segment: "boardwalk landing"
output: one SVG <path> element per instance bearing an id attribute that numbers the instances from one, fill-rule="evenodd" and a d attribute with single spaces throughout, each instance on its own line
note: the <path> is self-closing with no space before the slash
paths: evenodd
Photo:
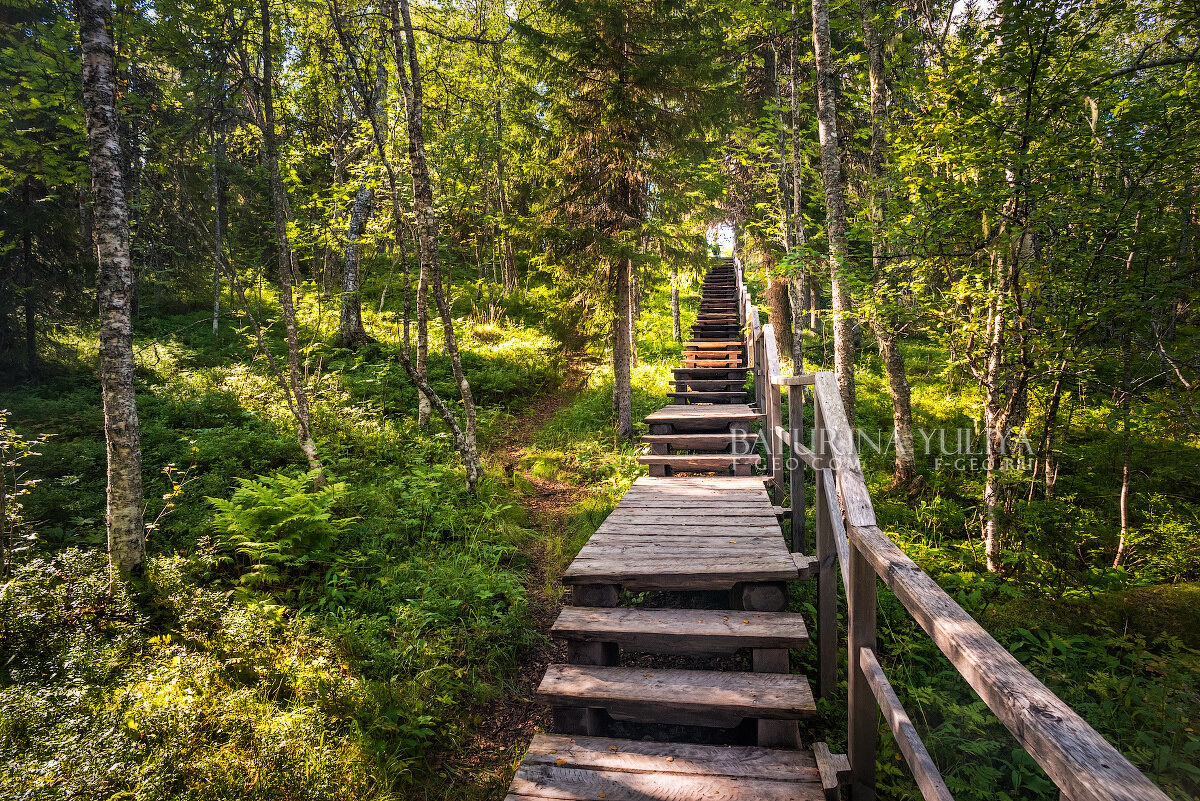
<path id="1" fill-rule="evenodd" d="M 563 610 L 551 633 L 567 643 L 567 664 L 550 666 L 539 688 L 539 698 L 554 708 L 555 734 L 537 734 L 509 789 L 508 801 L 527 799 L 753 799 L 797 801 L 826 798 L 849 770 L 845 759 L 819 744 L 801 751 L 798 722 L 816 713 L 808 679 L 790 672 L 789 649 L 806 647 L 809 635 L 801 615 L 785 613 L 787 584 L 808 571 L 808 560 L 789 551 L 762 479 L 751 475 L 760 458 L 750 452 L 748 434 L 762 416 L 745 401 L 746 364 L 733 265 L 723 261 L 706 278 L 699 317 L 674 380 L 673 404 L 647 417 L 651 454 L 641 458 L 652 474 L 638 480 L 568 568 L 563 581 L 572 588 L 574 605 Z M 617 721 L 709 728 L 730 745 L 618 739 L 601 736 Z M 622 653 L 715 657 L 749 650 L 751 671 L 620 667 Z M 620 590 L 679 593 L 680 603 L 698 591 L 728 593 L 728 609 L 618 607 Z"/>

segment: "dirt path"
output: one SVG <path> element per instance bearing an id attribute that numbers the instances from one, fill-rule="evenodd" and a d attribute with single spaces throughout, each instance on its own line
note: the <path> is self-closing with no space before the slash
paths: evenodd
<path id="1" fill-rule="evenodd" d="M 563 536 L 573 507 L 581 500 L 581 488 L 574 484 L 536 477 L 521 467 L 538 431 L 586 386 L 586 374 L 572 368 L 559 391 L 540 397 L 505 435 L 501 447 L 491 449 L 487 455 L 490 462 L 510 476 L 517 472 L 533 489 L 520 500 L 526 511 L 530 526 L 544 538 L 547 544 L 538 543 L 527 555 L 531 563 L 526 585 L 533 624 L 545 641 L 526 652 L 518 671 L 499 697 L 469 712 L 474 731 L 434 768 L 452 783 L 444 789 L 446 798 L 468 799 L 502 799 L 513 772 L 535 730 L 550 728 L 550 711 L 533 699 L 536 688 L 549 663 L 564 660 L 565 648 L 549 639 L 549 631 L 563 604 L 557 564 L 547 556 L 546 548 L 554 538 Z"/>

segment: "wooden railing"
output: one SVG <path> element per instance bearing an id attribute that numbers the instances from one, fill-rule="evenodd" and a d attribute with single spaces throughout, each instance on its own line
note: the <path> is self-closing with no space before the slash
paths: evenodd
<path id="1" fill-rule="evenodd" d="M 877 579 L 881 579 L 1031 757 L 1042 767 L 1067 801 L 1167 801 L 1167 796 L 1017 660 L 926 574 L 879 528 L 836 380 L 831 372 L 781 376 L 772 326 L 763 324 L 744 284 L 741 263 L 735 258 L 740 313 L 754 381 L 755 404 L 763 417 L 763 435 L 767 450 L 766 479 L 778 504 L 786 494 L 790 502 L 792 551 L 808 553 L 805 527 L 807 470 L 813 472 L 816 567 L 818 583 L 817 643 L 819 660 L 818 695 L 827 696 L 838 682 L 837 579 L 839 573 L 847 596 L 847 754 L 850 763 L 853 801 L 874 799 L 878 708 L 882 712 L 925 799 L 947 801 L 953 798 L 879 662 L 876 639 Z M 807 394 L 813 405 L 813 425 L 806 448 L 803 417 Z M 788 426 L 782 422 L 782 392 L 787 391 Z"/>

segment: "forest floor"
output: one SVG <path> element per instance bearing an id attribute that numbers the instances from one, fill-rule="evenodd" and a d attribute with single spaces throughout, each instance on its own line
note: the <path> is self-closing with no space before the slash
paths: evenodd
<path id="1" fill-rule="evenodd" d="M 565 645 L 550 639 L 550 629 L 563 606 L 564 588 L 559 579 L 563 564 L 556 544 L 563 538 L 573 509 L 579 504 L 580 488 L 559 475 L 539 476 L 531 469 L 531 457 L 537 452 L 537 435 L 556 414 L 571 403 L 587 385 L 589 375 L 580 368 L 580 353 L 567 356 L 567 371 L 561 387 L 531 400 L 528 409 L 487 449 L 486 458 L 511 478 L 520 474 L 523 491 L 520 498 L 529 526 L 539 535 L 524 551 L 529 564 L 524 581 L 537 640 L 522 654 L 515 673 L 505 681 L 502 695 L 464 713 L 475 726 L 469 737 L 445 752 L 433 755 L 431 765 L 437 786 L 426 791 L 437 797 L 464 799 L 501 798 L 530 740 L 538 730 L 548 730 L 552 719 L 548 708 L 535 700 L 536 689 L 549 664 L 564 661 Z"/>

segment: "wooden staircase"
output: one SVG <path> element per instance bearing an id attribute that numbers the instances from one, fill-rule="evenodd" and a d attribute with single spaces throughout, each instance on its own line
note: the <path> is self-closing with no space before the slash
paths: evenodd
<path id="1" fill-rule="evenodd" d="M 799 722 L 816 714 L 808 678 L 791 673 L 790 650 L 808 647 L 809 632 L 801 615 L 786 612 L 788 583 L 808 574 L 809 561 L 794 559 L 780 531 L 780 516 L 755 469 L 762 459 L 753 450 L 752 428 L 763 416 L 746 402 L 747 353 L 741 337 L 740 282 L 731 261 L 718 262 L 705 279 L 701 312 L 676 373 L 672 404 L 648 416 L 650 454 L 640 457 L 651 475 L 637 480 L 567 569 L 562 581 L 571 588 L 573 605 L 563 609 L 550 634 L 566 643 L 566 664 L 550 665 L 538 689 L 538 698 L 553 709 L 555 734 L 537 734 L 510 787 L 508 799 L 822 799 L 835 797 L 847 763 L 821 746 L 801 751 Z M 656 607 L 632 606 L 624 593 L 652 593 Z M 699 598 L 711 605 L 717 597 L 722 608 L 695 608 Z"/>

